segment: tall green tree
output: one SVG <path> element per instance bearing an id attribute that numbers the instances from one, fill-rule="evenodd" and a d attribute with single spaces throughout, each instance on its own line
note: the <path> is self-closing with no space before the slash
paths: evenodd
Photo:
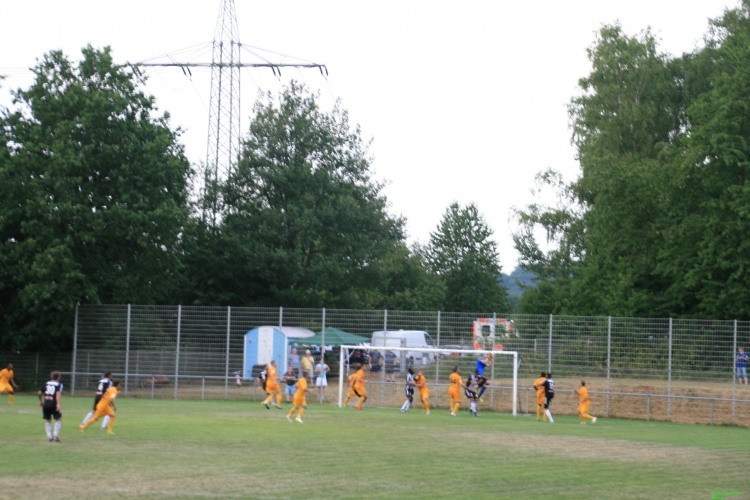
<path id="1" fill-rule="evenodd" d="M 276 99 L 270 94 L 260 97 L 256 104 L 238 168 L 221 188 L 224 210 L 215 243 L 220 260 L 212 260 L 219 268 L 203 265 L 215 274 L 229 277 L 212 288 L 214 296 L 231 303 L 299 307 L 360 307 L 369 301 L 371 292 L 378 288 L 384 259 L 403 241 L 402 220 L 389 215 L 382 184 L 373 179 L 370 158 L 359 128 L 350 126 L 348 114 L 337 101 L 329 112 L 319 109 L 316 96 L 299 84 L 293 83 L 281 91 Z M 207 298 L 195 297 L 200 303 Z"/>
<path id="2" fill-rule="evenodd" d="M 0 300 L 4 330 L 0 348 L 69 349 L 72 338 L 73 310 L 77 302 L 155 303 L 168 300 L 177 285 L 175 278 L 180 265 L 179 252 L 180 236 L 188 216 L 187 187 L 191 169 L 178 142 L 179 132 L 170 127 L 167 114 L 158 116 L 153 98 L 139 90 L 139 78 L 130 70 L 114 64 L 109 47 L 99 51 L 89 46 L 82 50 L 83 58 L 77 65 L 59 51 L 47 53 L 34 69 L 35 81 L 28 89 L 14 92 L 15 110 L 4 113 L 0 126 L 3 146 L 0 150 Z"/>
<path id="3" fill-rule="evenodd" d="M 635 36 L 625 35 L 617 24 L 602 27 L 588 54 L 592 67 L 590 75 L 578 81 L 582 94 L 573 99 L 569 107 L 573 136 L 581 168 L 581 176 L 569 185 L 560 184 L 558 176 L 548 175 L 541 177 L 547 186 L 559 191 L 562 202 L 556 207 L 531 206 L 518 214 L 522 229 L 514 236 L 524 265 L 546 281 L 521 302 L 521 311 L 529 313 L 613 314 L 624 315 L 654 314 L 661 302 L 660 295 L 668 284 L 655 270 L 659 253 L 663 248 L 665 217 L 669 199 L 672 168 L 664 159 L 675 152 L 683 102 L 669 58 L 660 52 L 653 34 L 647 30 Z M 552 252 L 542 252 L 534 237 L 536 226 L 543 228 L 553 246 Z"/>
<path id="4" fill-rule="evenodd" d="M 541 277 L 540 285 L 521 300 L 521 312 L 734 318 L 750 318 L 748 283 L 748 245 L 743 235 L 750 230 L 748 176 L 750 133 L 747 124 L 750 71 L 750 2 L 746 1 L 712 22 L 703 47 L 675 59 L 660 52 L 650 31 L 627 37 L 618 26 L 604 26 L 589 53 L 593 71 L 580 81 L 581 94 L 572 100 L 570 108 L 573 137 L 581 167 L 581 176 L 575 182 L 554 186 L 565 203 L 554 208 L 534 205 L 518 213 L 522 226 L 515 238 L 524 265 Z M 545 253 L 534 237 L 536 228 L 545 229 L 554 249 Z"/>
<path id="5" fill-rule="evenodd" d="M 672 209 L 673 225 L 668 233 L 670 244 L 663 256 L 661 270 L 673 280 L 670 296 L 677 306 L 689 306 L 691 314 L 722 318 L 750 318 L 750 243 L 746 236 L 750 231 L 750 98 L 750 2 L 744 1 L 739 8 L 727 11 L 722 17 L 712 21 L 705 48 L 686 61 L 692 73 L 691 88 L 704 91 L 693 91 L 686 113 L 686 120 L 689 124 L 689 134 L 685 134 L 683 153 L 674 160 L 681 173 L 680 187 L 684 193 Z"/>
<path id="6" fill-rule="evenodd" d="M 480 213 L 475 204 L 471 203 L 463 208 L 457 203 L 453 203 L 447 209 L 435 232 L 430 234 L 430 239 L 424 250 L 425 257 L 430 270 L 442 279 L 445 287 L 442 309 L 447 311 L 506 312 L 510 310 L 507 289 L 500 284 L 501 270 L 496 242 L 492 238 L 493 233 Z"/>

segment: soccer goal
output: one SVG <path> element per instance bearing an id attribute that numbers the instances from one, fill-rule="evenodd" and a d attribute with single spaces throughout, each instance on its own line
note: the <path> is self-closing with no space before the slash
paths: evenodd
<path id="1" fill-rule="evenodd" d="M 415 373 L 421 369 L 426 379 L 430 395 L 430 405 L 434 408 L 447 408 L 449 400 L 448 389 L 450 375 L 458 365 L 463 382 L 476 370 L 478 360 L 484 360 L 491 356 L 493 361 L 484 367 L 484 376 L 490 381 L 479 407 L 496 411 L 510 411 L 516 417 L 518 405 L 518 382 L 519 356 L 517 351 L 474 350 L 457 348 L 420 348 L 417 353 L 414 348 L 342 345 L 340 349 L 338 392 L 338 405 L 343 407 L 345 397 L 349 390 L 349 377 L 364 366 L 368 399 L 366 405 L 380 407 L 399 407 L 404 402 L 406 379 L 409 368 Z M 462 405 L 467 402 L 462 390 Z M 419 399 L 415 392 L 415 403 Z"/>

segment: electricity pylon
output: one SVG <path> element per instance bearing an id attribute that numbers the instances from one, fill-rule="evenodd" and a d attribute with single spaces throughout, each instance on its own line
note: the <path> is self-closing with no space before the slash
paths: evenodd
<path id="1" fill-rule="evenodd" d="M 328 73 L 325 65 L 307 61 L 278 63 L 272 62 L 268 56 L 263 56 L 260 51 L 282 57 L 285 62 L 289 57 L 254 47 L 243 46 L 239 39 L 239 32 L 234 0 L 222 0 L 213 41 L 209 43 L 212 53 L 211 63 L 199 62 L 177 62 L 168 54 L 169 62 L 155 62 L 145 61 L 133 65 L 138 66 L 180 67 L 186 75 L 191 75 L 191 67 L 211 67 L 211 86 L 206 164 L 207 173 L 205 181 L 218 185 L 226 180 L 237 166 L 241 143 L 241 98 L 240 89 L 241 85 L 240 72 L 241 68 L 251 68 L 268 67 L 280 78 L 282 67 L 318 68 L 323 76 L 327 77 Z M 212 224 L 217 220 L 218 203 L 215 192 L 211 197 L 214 201 L 209 201 Z M 241 51 L 251 54 L 261 62 L 241 62 Z M 200 52 L 200 46 L 188 48 L 194 53 Z M 204 186 L 204 195 L 208 194 L 208 186 Z"/>

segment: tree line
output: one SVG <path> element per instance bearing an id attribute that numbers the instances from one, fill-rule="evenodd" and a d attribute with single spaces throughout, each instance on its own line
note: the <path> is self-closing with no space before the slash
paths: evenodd
<path id="1" fill-rule="evenodd" d="M 75 304 L 117 303 L 401 309 L 406 310 L 508 311 L 507 289 L 500 284 L 499 255 L 489 227 L 475 205 L 450 204 L 427 244 L 407 246 L 403 217 L 391 215 L 382 184 L 373 178 L 372 161 L 358 126 L 352 126 L 339 101 L 328 112 L 319 108 L 317 95 L 297 83 L 258 97 L 237 164 L 226 180 L 213 179 L 210 166 L 190 165 L 180 141 L 181 130 L 171 124 L 169 114 L 160 112 L 153 97 L 143 93 L 144 77 L 131 67 L 114 64 L 110 48 L 100 49 L 83 48 L 81 61 L 73 62 L 59 50 L 46 54 L 33 69 L 35 80 L 28 89 L 13 90 L 13 108 L 2 110 L 0 126 L 0 349 L 66 350 L 71 348 Z"/>
<path id="2" fill-rule="evenodd" d="M 520 228 L 513 239 L 521 255 L 521 265 L 539 276 L 538 287 L 525 291 L 518 308 L 526 313 L 750 319 L 750 119 L 750 2 L 743 0 L 739 6 L 712 20 L 701 45 L 691 52 L 676 57 L 660 51 L 656 37 L 649 29 L 629 37 L 617 24 L 602 27 L 588 53 L 592 72 L 579 81 L 580 93 L 568 104 L 573 138 L 581 168 L 579 177 L 568 184 L 553 170 L 538 174 L 538 181 L 550 196 L 517 212 Z M 546 235 L 549 248 L 537 240 L 535 232 L 541 228 Z"/>

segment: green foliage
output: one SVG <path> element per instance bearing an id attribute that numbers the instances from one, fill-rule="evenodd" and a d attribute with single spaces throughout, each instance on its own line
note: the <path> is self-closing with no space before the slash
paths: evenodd
<path id="1" fill-rule="evenodd" d="M 216 302 L 261 305 L 356 307 L 369 301 L 381 278 L 383 261 L 403 239 L 403 220 L 389 216 L 381 184 L 373 180 L 366 145 L 361 139 L 359 127 L 350 127 L 348 115 L 337 102 L 329 113 L 319 109 L 315 96 L 295 82 L 281 92 L 277 101 L 269 94 L 258 99 L 238 168 L 221 188 L 224 209 L 216 234 L 201 236 L 212 251 L 198 258 L 199 266 L 205 270 L 194 288 L 211 291 L 211 295 L 196 295 L 194 303 Z"/>
<path id="2" fill-rule="evenodd" d="M 582 172 L 576 181 L 566 185 L 550 172 L 539 178 L 545 187 L 558 191 L 558 205 L 546 206 L 532 205 L 517 214 L 522 227 L 514 237 L 524 267 L 538 274 L 542 283 L 519 302 L 523 313 L 603 314 L 625 316 L 665 316 L 750 317 L 748 278 L 750 247 L 743 236 L 750 228 L 747 182 L 750 133 L 745 122 L 750 76 L 750 4 L 745 2 L 737 9 L 729 11 L 713 22 L 704 47 L 676 59 L 660 53 L 654 36 L 647 30 L 633 37 L 624 34 L 619 26 L 603 26 L 589 53 L 593 71 L 579 82 L 581 92 L 569 106 L 574 140 Z M 534 238 L 536 228 L 544 229 L 553 249 L 544 252 Z"/>
<path id="3" fill-rule="evenodd" d="M 499 283 L 501 272 L 496 242 L 492 239 L 492 232 L 474 204 L 470 204 L 463 208 L 456 202 L 448 207 L 436 231 L 430 234 L 430 241 L 424 249 L 424 253 L 429 269 L 443 281 L 445 289 L 442 311 L 495 311 L 506 312 L 510 310 L 507 289 Z"/>
<path id="4" fill-rule="evenodd" d="M 14 92 L 15 111 L 5 113 L 0 123 L 3 147 L 0 152 L 0 302 L 7 335 L 2 336 L 2 347 L 46 349 L 69 348 L 75 302 L 153 303 L 164 300 L 173 292 L 174 276 L 180 265 L 178 257 L 179 237 L 187 219 L 187 183 L 191 170 L 177 139 L 180 133 L 170 128 L 167 115 L 155 118 L 154 100 L 139 91 L 136 74 L 113 64 L 109 48 L 99 51 L 87 46 L 83 51 L 83 60 L 75 65 L 57 50 L 46 55 L 34 69 L 35 81 L 29 89 Z"/>

